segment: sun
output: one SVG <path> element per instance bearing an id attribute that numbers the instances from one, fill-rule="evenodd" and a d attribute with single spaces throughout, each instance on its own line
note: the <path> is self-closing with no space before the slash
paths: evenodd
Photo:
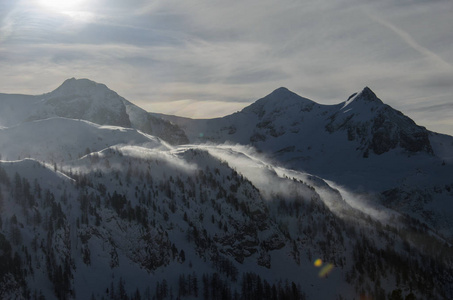
<path id="1" fill-rule="evenodd" d="M 91 11 L 94 5 L 93 0 L 34 0 L 43 12 L 54 14 L 58 14 L 67 17 L 71 20 L 75 21 L 79 23 L 88 23 L 94 19 L 95 19 L 95 14 Z"/>
<path id="2" fill-rule="evenodd" d="M 86 0 L 36 0 L 39 5 L 49 10 L 62 13 L 63 12 L 71 11 L 75 11 L 81 9 L 83 4 L 88 1 Z"/>

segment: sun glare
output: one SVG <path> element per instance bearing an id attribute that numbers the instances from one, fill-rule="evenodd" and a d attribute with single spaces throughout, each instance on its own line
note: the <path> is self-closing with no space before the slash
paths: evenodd
<path id="1" fill-rule="evenodd" d="M 45 8 L 53 11 L 62 13 L 64 12 L 71 11 L 75 11 L 81 8 L 82 4 L 88 0 L 37 0 L 37 3 L 41 6 Z"/>

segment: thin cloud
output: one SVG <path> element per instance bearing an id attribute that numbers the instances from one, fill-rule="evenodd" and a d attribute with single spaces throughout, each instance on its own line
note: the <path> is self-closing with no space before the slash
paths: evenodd
<path id="1" fill-rule="evenodd" d="M 436 66 L 448 71 L 452 71 L 453 69 L 452 65 L 446 61 L 441 57 L 434 52 L 416 42 L 411 35 L 396 26 L 390 22 L 384 19 L 372 14 L 367 15 L 377 22 L 389 29 L 397 35 L 406 43 L 412 48 L 433 62 Z"/>
<path id="2" fill-rule="evenodd" d="M 165 111 L 167 114 L 179 116 L 185 116 L 191 118 L 197 118 L 195 119 L 203 118 L 207 115 L 214 117 L 220 117 L 242 110 L 244 106 L 244 103 L 236 102 L 209 101 L 187 100 L 176 100 L 178 101 L 154 102 L 148 105 L 144 102 L 142 108 L 158 113 Z"/>

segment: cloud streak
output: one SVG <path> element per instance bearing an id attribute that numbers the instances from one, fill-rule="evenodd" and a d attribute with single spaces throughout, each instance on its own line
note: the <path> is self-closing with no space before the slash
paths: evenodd
<path id="1" fill-rule="evenodd" d="M 452 65 L 443 59 L 438 55 L 434 52 L 416 42 L 411 35 L 396 26 L 390 22 L 386 21 L 386 20 L 375 15 L 368 13 L 369 17 L 389 29 L 402 39 L 406 43 L 412 48 L 428 59 L 432 61 L 437 67 L 441 68 L 446 71 L 450 71 L 453 69 Z"/>

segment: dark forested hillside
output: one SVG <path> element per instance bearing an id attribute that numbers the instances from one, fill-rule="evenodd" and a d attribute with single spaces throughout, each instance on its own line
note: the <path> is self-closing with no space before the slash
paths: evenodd
<path id="1" fill-rule="evenodd" d="M 321 196 L 324 192 L 306 182 L 292 178 L 274 178 L 283 181 L 292 189 L 289 193 L 277 192 L 269 198 L 263 196 L 251 181 L 204 150 L 188 149 L 169 157 L 139 149 L 122 149 L 116 148 L 88 155 L 71 165 L 48 167 L 36 161 L 2 162 L 1 167 L 1 283 L 1 297 L 45 298 L 146 299 L 186 298 L 195 297 L 207 299 L 294 299 L 315 298 L 319 295 L 347 299 L 353 296 L 366 295 L 375 299 L 387 299 L 390 294 L 414 295 L 418 298 L 451 298 L 451 265 L 453 257 L 451 247 L 420 222 L 400 215 L 392 215 L 386 224 L 350 207 L 339 195 L 333 207 L 327 206 Z M 323 260 L 320 268 L 314 265 L 317 259 Z"/>

